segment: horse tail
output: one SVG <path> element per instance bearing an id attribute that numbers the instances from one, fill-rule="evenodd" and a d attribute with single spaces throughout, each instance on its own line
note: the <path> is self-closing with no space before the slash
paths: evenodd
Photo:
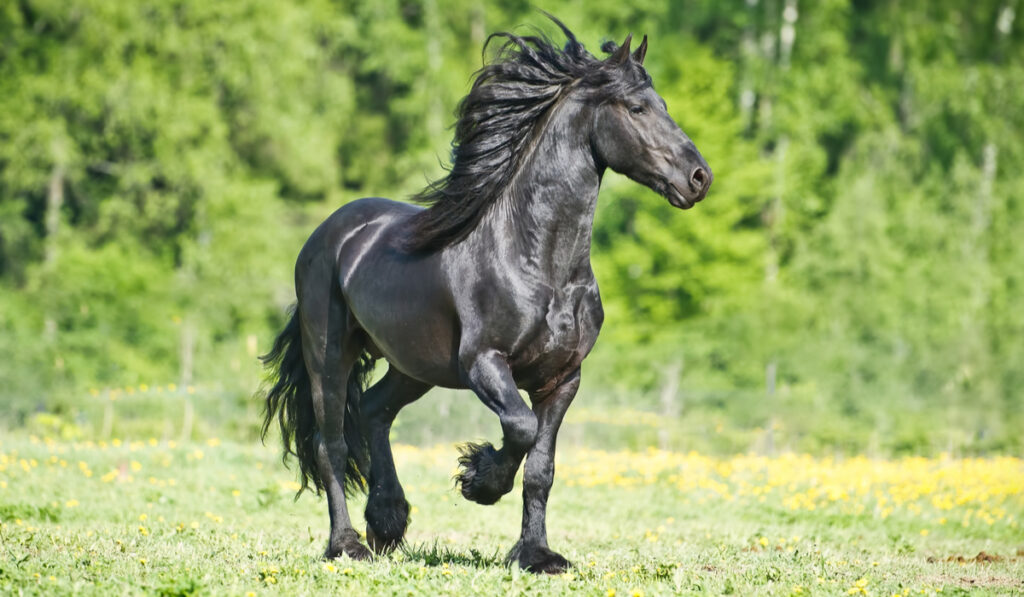
<path id="1" fill-rule="evenodd" d="M 277 337 L 269 353 L 261 357 L 262 364 L 271 371 L 272 386 L 265 394 L 265 409 L 260 438 L 265 439 L 271 425 L 276 417 L 280 428 L 284 447 L 282 459 L 286 464 L 289 456 L 295 456 L 299 463 L 301 486 L 297 495 L 307 489 L 313 488 L 319 493 L 324 487 L 317 460 L 320 440 L 313 404 L 311 386 L 303 355 L 298 309 L 296 307 L 284 329 Z M 373 369 L 374 360 L 364 351 L 354 364 L 347 385 L 346 412 L 344 426 L 344 435 L 348 451 L 345 475 L 345 491 L 366 490 L 366 477 L 369 473 L 369 447 L 361 428 L 359 405 L 363 389 Z"/>
<path id="2" fill-rule="evenodd" d="M 370 455 L 369 444 L 363 430 L 360 408 L 363 391 L 367 386 L 374 369 L 375 360 L 364 350 L 356 360 L 352 367 L 347 384 L 346 393 L 346 410 L 344 424 L 344 435 L 348 455 L 345 478 L 345 489 L 347 494 L 353 491 L 367 492 L 367 482 L 370 472 Z"/>
<path id="3" fill-rule="evenodd" d="M 260 358 L 264 366 L 270 370 L 274 385 L 266 392 L 264 417 L 260 438 L 265 439 L 272 422 L 277 419 L 281 432 L 284 451 L 282 459 L 287 464 L 288 455 L 294 455 L 299 462 L 301 482 L 299 493 L 313 486 L 318 492 L 323 486 L 316 460 L 319 441 L 313 407 L 311 387 L 303 356 L 298 309 L 293 309 L 292 315 L 284 329 L 277 337 L 269 353 Z"/>

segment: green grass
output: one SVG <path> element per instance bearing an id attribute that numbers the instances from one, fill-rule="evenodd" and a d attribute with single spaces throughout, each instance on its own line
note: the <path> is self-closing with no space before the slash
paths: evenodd
<path id="1" fill-rule="evenodd" d="M 967 510 L 931 511 L 927 497 L 886 517 L 837 503 L 810 510 L 789 508 L 783 498 L 804 487 L 782 487 L 765 499 L 741 492 L 745 477 L 715 468 L 727 462 L 711 460 L 708 471 L 672 465 L 650 477 L 632 470 L 601 482 L 602 467 L 671 456 L 644 452 L 605 454 L 570 448 L 561 454 L 548 519 L 550 544 L 576 564 L 571 573 L 555 577 L 530 575 L 500 564 L 518 532 L 520 517 L 519 489 L 491 508 L 465 502 L 450 482 L 457 455 L 453 447 L 395 449 L 400 475 L 414 510 L 406 550 L 371 563 L 320 560 L 328 526 L 324 499 L 305 494 L 294 502 L 294 473 L 283 468 L 274 448 L 229 442 L 176 445 L 156 441 L 108 445 L 49 442 L 16 435 L 0 442 L 0 594 L 230 594 L 515 595 L 837 594 L 1010 594 L 1024 592 L 1024 537 L 1017 522 L 1024 516 L 1024 498 L 1011 494 L 983 496 L 988 523 L 954 524 Z M 1004 466 L 1011 483 L 1021 484 L 1024 471 L 1017 459 Z M 997 557 L 997 562 L 974 561 L 979 551 Z M 679 475 L 700 483 L 681 490 Z M 361 513 L 362 500 L 351 501 L 352 512 Z M 727 493 L 710 481 L 730 483 Z"/>

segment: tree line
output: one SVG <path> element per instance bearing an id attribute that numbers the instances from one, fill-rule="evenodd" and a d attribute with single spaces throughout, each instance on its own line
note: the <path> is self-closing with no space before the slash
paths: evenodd
<path id="1" fill-rule="evenodd" d="M 568 24 L 595 55 L 603 40 L 649 34 L 648 68 L 670 111 L 706 157 L 717 178 L 708 200 L 684 214 L 630 180 L 607 176 L 594 230 L 594 262 L 608 318 L 586 377 L 591 400 L 623 401 L 657 409 L 666 387 L 679 394 L 680 413 L 717 413 L 741 425 L 790 425 L 827 443 L 1019 449 L 1024 361 L 1024 251 L 1018 237 L 1024 209 L 1024 34 L 1017 0 L 867 2 L 859 0 L 638 0 L 631 2 L 557 0 L 543 6 Z M 537 29 L 558 40 L 559 32 L 529 2 L 453 0 L 150 2 L 14 0 L 0 7 L 0 390 L 15 418 L 42 408 L 71 408 L 86 389 L 144 383 L 215 383 L 245 395 L 259 378 L 254 356 L 267 348 L 294 296 L 291 281 L 293 258 L 310 230 L 339 204 L 368 194 L 407 198 L 444 172 L 455 106 L 481 64 L 483 45 L 491 31 Z"/>

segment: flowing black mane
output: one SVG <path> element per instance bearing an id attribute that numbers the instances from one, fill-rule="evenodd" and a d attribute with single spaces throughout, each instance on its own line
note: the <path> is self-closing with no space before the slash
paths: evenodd
<path id="1" fill-rule="evenodd" d="M 452 154 L 452 165 L 446 176 L 430 185 L 413 199 L 430 207 L 413 217 L 405 243 L 407 249 L 414 251 L 436 250 L 458 242 L 476 227 L 488 208 L 508 187 L 519 168 L 527 147 L 536 133 L 535 125 L 570 85 L 591 92 L 594 102 L 615 97 L 639 86 L 650 84 L 650 78 L 640 64 L 630 61 L 623 64 L 612 64 L 591 55 L 565 25 L 549 15 L 565 34 L 567 42 L 561 50 L 543 36 L 521 36 L 506 32 L 492 34 L 487 41 L 500 37 L 506 40 L 491 62 L 477 72 L 470 93 L 459 103 Z M 607 52 L 615 51 L 615 44 L 609 41 L 601 48 Z"/>

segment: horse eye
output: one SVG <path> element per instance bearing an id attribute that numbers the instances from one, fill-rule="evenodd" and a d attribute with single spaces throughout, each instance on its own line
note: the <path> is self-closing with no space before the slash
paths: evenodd
<path id="1" fill-rule="evenodd" d="M 629 108 L 629 112 L 632 114 L 637 115 L 643 114 L 645 112 L 645 108 L 641 105 L 634 105 Z"/>

